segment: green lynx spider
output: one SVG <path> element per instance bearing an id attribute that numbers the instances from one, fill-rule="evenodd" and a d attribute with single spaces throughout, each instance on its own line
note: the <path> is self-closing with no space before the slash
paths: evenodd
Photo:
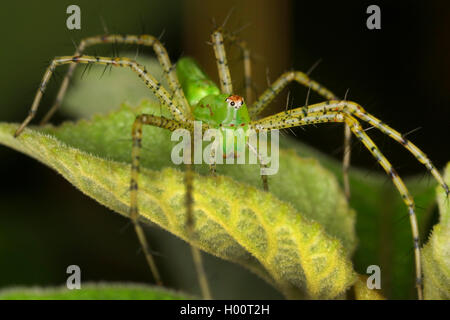
<path id="1" fill-rule="evenodd" d="M 18 137 L 35 115 L 40 101 L 52 74 L 57 66 L 70 64 L 53 106 L 43 119 L 42 124 L 47 122 L 60 105 L 77 64 L 98 64 L 131 68 L 162 103 L 167 106 L 172 115 L 172 119 L 146 114 L 137 115 L 132 128 L 132 137 L 133 141 L 130 192 L 130 216 L 149 265 L 157 284 L 162 282 L 142 229 L 138 222 L 138 198 L 139 159 L 143 125 L 150 125 L 171 130 L 182 128 L 193 131 L 193 120 L 203 120 L 203 129 L 223 127 L 234 129 L 240 127 L 257 131 L 279 129 L 320 123 L 341 122 L 346 125 L 346 149 L 348 149 L 348 139 L 351 132 L 358 138 L 392 179 L 404 202 L 408 208 L 414 247 L 416 275 L 416 285 L 419 299 L 422 299 L 422 271 L 421 267 L 419 234 L 413 199 L 405 185 L 389 162 L 362 128 L 358 120 L 365 121 L 401 144 L 411 153 L 428 169 L 449 196 L 449 189 L 438 171 L 424 153 L 401 134 L 367 112 L 357 103 L 338 99 L 332 92 L 309 78 L 308 74 L 298 71 L 290 71 L 283 74 L 253 103 L 248 107 L 242 98 L 233 94 L 233 88 L 224 45 L 224 38 L 237 45 L 242 50 L 244 63 L 246 95 L 249 103 L 252 92 L 250 87 L 251 77 L 250 52 L 245 42 L 219 28 L 211 35 L 220 81 L 220 89 L 204 74 L 192 59 L 183 58 L 176 65 L 172 65 L 166 50 L 157 38 L 149 35 L 105 35 L 86 38 L 81 41 L 74 55 L 57 57 L 53 59 L 45 73 L 30 110 L 29 114 L 17 130 L 14 136 Z M 114 58 L 82 55 L 85 48 L 94 45 L 108 43 L 133 44 L 153 47 L 167 79 L 172 93 L 168 92 L 143 66 L 130 59 L 118 57 Z M 325 102 L 293 109 L 260 119 L 257 117 L 279 93 L 284 88 L 293 81 L 310 88 L 325 98 Z M 186 190 L 187 228 L 192 229 L 192 221 L 193 205 L 192 188 L 193 173 L 190 164 L 186 164 Z M 202 268 L 200 252 L 192 246 L 192 251 L 198 274 L 201 288 L 205 297 L 210 297 L 205 275 Z M 215 114 L 226 114 L 229 108 L 239 116 L 232 120 L 217 116 L 209 116 L 201 110 L 207 101 Z M 344 174 L 348 170 L 349 156 L 347 151 L 344 162 Z M 268 189 L 267 181 L 262 175 L 264 189 Z M 212 164 L 211 172 L 215 170 Z"/>

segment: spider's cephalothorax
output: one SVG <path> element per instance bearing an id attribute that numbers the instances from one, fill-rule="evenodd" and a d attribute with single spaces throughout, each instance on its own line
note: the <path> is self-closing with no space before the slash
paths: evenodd
<path id="1" fill-rule="evenodd" d="M 243 98 L 241 96 L 222 93 L 212 80 L 211 81 L 192 58 L 181 58 L 177 64 L 177 75 L 187 100 L 189 103 L 195 120 L 201 121 L 208 124 L 210 127 L 215 128 L 225 127 L 231 129 L 243 128 L 247 129 L 250 122 L 248 110 Z"/>
<path id="2" fill-rule="evenodd" d="M 166 105 L 172 115 L 171 119 L 160 116 L 145 114 L 137 115 L 132 128 L 133 145 L 132 154 L 130 192 L 130 215 L 147 261 L 158 284 L 162 283 L 143 231 L 139 224 L 138 190 L 139 184 L 140 153 L 142 146 L 142 125 L 150 125 L 171 130 L 182 128 L 192 131 L 194 120 L 202 120 L 204 129 L 215 128 L 234 130 L 242 129 L 267 130 L 280 129 L 322 123 L 343 122 L 346 127 L 346 150 L 349 145 L 349 137 L 352 132 L 368 150 L 392 180 L 408 210 L 413 240 L 416 271 L 416 285 L 419 298 L 422 298 L 422 276 L 419 233 L 414 201 L 403 181 L 387 159 L 363 129 L 359 121 L 367 123 L 398 142 L 429 170 L 448 196 L 450 191 L 439 172 L 426 155 L 403 135 L 367 112 L 357 103 L 338 99 L 333 93 L 300 71 L 290 71 L 283 74 L 252 104 L 250 52 L 245 42 L 219 29 L 211 35 L 220 81 L 220 90 L 204 73 L 191 58 L 180 59 L 175 70 L 164 47 L 156 37 L 149 35 L 103 35 L 83 39 L 73 56 L 63 56 L 54 58 L 45 73 L 28 115 L 17 130 L 14 136 L 18 137 L 35 115 L 40 101 L 50 78 L 56 67 L 66 64 L 71 65 L 64 79 L 54 105 L 44 118 L 43 123 L 47 121 L 59 106 L 68 86 L 69 81 L 77 64 L 99 64 L 131 68 L 159 100 L 161 104 Z M 130 59 L 82 55 L 84 49 L 88 46 L 103 43 L 144 45 L 153 47 L 169 84 L 169 91 L 147 71 L 145 67 Z M 305 86 L 322 96 L 327 101 L 290 110 L 258 119 L 259 115 L 288 84 L 294 81 Z M 233 88 L 224 43 L 224 38 L 235 44 L 241 49 L 244 60 L 245 86 L 248 108 L 242 97 L 233 94 Z M 186 225 L 191 236 L 194 229 L 193 216 L 194 201 L 191 163 L 186 163 Z M 191 247 L 204 297 L 209 298 L 210 294 L 198 249 Z M 348 166 L 349 155 L 346 151 L 344 170 L 344 182 Z M 264 190 L 268 190 L 267 178 L 263 177 Z M 215 173 L 215 166 L 211 165 L 211 173 Z"/>
<path id="3" fill-rule="evenodd" d="M 245 152 L 245 145 L 237 143 L 239 140 L 246 141 L 248 137 L 247 132 L 249 128 L 250 119 L 247 107 L 242 96 L 237 95 L 223 94 L 211 79 L 207 76 L 192 58 L 182 58 L 177 63 L 177 75 L 190 107 L 195 120 L 206 124 L 211 128 L 218 129 L 221 137 L 222 151 L 223 158 L 237 158 Z"/>

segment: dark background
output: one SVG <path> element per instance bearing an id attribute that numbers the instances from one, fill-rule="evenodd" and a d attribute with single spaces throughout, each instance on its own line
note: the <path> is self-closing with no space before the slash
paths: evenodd
<path id="1" fill-rule="evenodd" d="M 450 117 L 450 5 L 447 1 L 227 1 L 164 1 L 51 1 L 2 3 L 0 15 L 1 48 L 0 53 L 0 121 L 19 122 L 26 116 L 39 82 L 50 59 L 55 56 L 73 54 L 73 41 L 78 43 L 83 37 L 104 33 L 101 16 L 111 33 L 146 33 L 158 35 L 165 29 L 163 40 L 174 62 L 182 55 L 194 55 L 214 79 L 217 79 L 212 48 L 206 43 L 213 28 L 212 17 L 220 24 L 234 6 L 226 29 L 233 31 L 247 25 L 239 35 L 247 40 L 254 56 L 253 66 L 256 89 L 260 94 L 266 87 L 266 69 L 272 82 L 284 71 L 294 69 L 306 71 L 320 58 L 321 62 L 312 74 L 313 78 L 342 97 L 349 88 L 348 99 L 358 102 L 367 110 L 403 133 L 421 127 L 408 137 L 428 154 L 438 168 L 442 168 L 449 159 L 448 145 Z M 65 283 L 67 266 L 74 263 L 81 267 L 83 281 L 123 281 L 150 282 L 151 278 L 127 220 L 103 207 L 82 194 L 54 172 L 34 160 L 0 145 L 0 288 L 16 285 L 57 285 Z M 205 262 L 215 298 L 281 298 L 279 294 L 260 280 L 241 268 L 208 256 Z M 158 259 L 168 286 L 199 294 L 187 245 L 163 231 L 151 227 L 150 240 L 161 255 Z M 343 129 L 339 124 L 295 131 L 298 138 L 338 159 L 342 156 Z M 425 170 L 414 158 L 386 137 L 371 130 L 371 134 L 401 174 L 422 174 Z M 66 29 L 66 7 L 77 3 L 81 8 L 82 27 L 79 32 Z M 380 171 L 375 162 L 360 145 L 355 145 L 351 163 L 357 166 Z M 381 7 L 381 30 L 367 30 L 366 25 L 366 9 L 372 3 Z M 232 75 L 239 94 L 242 70 L 237 50 L 231 50 Z M 293 84 L 290 89 L 294 107 L 304 105 L 307 90 Z M 58 85 L 52 84 L 43 100 L 38 118 L 51 105 Z M 285 107 L 285 96 L 280 96 L 267 112 L 272 113 Z M 66 119 L 61 111 L 52 121 L 56 123 Z M 111 48 L 97 48 L 99 54 L 111 54 Z M 322 101 L 314 93 L 309 102 Z"/>

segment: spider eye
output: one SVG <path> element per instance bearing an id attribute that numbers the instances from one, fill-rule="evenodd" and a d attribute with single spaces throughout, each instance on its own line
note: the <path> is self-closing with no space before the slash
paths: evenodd
<path id="1" fill-rule="evenodd" d="M 231 95 L 225 100 L 231 108 L 232 107 L 238 109 L 242 106 L 244 102 L 242 97 L 235 95 Z"/>

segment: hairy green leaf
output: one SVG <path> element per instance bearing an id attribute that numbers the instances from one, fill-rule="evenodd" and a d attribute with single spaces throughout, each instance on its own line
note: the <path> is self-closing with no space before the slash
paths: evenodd
<path id="1" fill-rule="evenodd" d="M 350 206 L 357 212 L 356 229 L 358 245 L 353 258 L 355 271 L 365 275 L 368 265 L 379 265 L 382 271 L 382 289 L 383 295 L 391 299 L 416 299 L 414 265 L 414 257 L 412 249 L 412 238 L 407 209 L 397 191 L 386 174 L 379 167 L 378 172 L 374 171 L 369 172 L 355 167 L 350 167 L 350 179 L 351 191 Z M 426 237 L 431 224 L 435 207 L 435 180 L 420 176 L 403 178 L 417 205 L 416 211 L 422 240 Z M 342 167 L 341 163 L 306 145 L 286 139 L 280 141 L 281 146 L 291 148 L 302 157 L 312 157 L 316 159 L 325 167 L 333 172 L 342 183 Z M 412 156 L 410 161 L 416 161 Z"/>
<path id="2" fill-rule="evenodd" d="M 380 290 L 376 289 L 369 289 L 367 285 L 367 276 L 359 275 L 358 276 L 356 283 L 355 281 L 354 289 L 355 299 L 358 300 L 384 300 L 385 298 L 381 295 Z"/>
<path id="3" fill-rule="evenodd" d="M 355 246 L 354 221 L 354 212 L 350 210 L 335 177 L 312 159 L 301 159 L 293 151 L 280 150 L 280 172 L 269 180 L 274 194 L 263 192 L 260 187 L 259 167 L 255 165 L 222 165 L 218 167 L 219 178 L 207 176 L 207 167 L 199 166 L 194 182 L 195 216 L 195 237 L 189 240 L 185 227 L 185 217 L 183 172 L 175 168 L 170 159 L 171 143 L 168 131 L 147 126 L 144 131 L 140 196 L 140 215 L 165 229 L 206 251 L 223 258 L 243 265 L 258 274 L 283 292 L 287 297 L 334 298 L 343 293 L 354 282 L 354 275 L 349 258 Z M 52 167 L 83 192 L 115 211 L 128 216 L 131 146 L 130 135 L 131 125 L 137 113 L 160 113 L 160 107 L 144 101 L 138 110 L 125 106 L 107 116 L 96 116 L 92 121 L 81 121 L 75 124 L 67 123 L 58 128 L 49 126 L 41 130 L 27 129 L 17 140 L 12 136 L 17 124 L 0 124 L 0 142 L 27 154 Z"/>
<path id="4" fill-rule="evenodd" d="M 450 200 L 446 195 L 444 191 L 441 187 L 436 187 L 437 199 L 440 212 L 440 223 L 434 226 L 432 233 L 427 243 L 422 250 L 422 258 L 424 269 L 424 295 L 425 299 L 431 299 L 450 300 Z M 446 168 L 444 178 L 447 184 L 450 184 L 450 162 Z"/>

